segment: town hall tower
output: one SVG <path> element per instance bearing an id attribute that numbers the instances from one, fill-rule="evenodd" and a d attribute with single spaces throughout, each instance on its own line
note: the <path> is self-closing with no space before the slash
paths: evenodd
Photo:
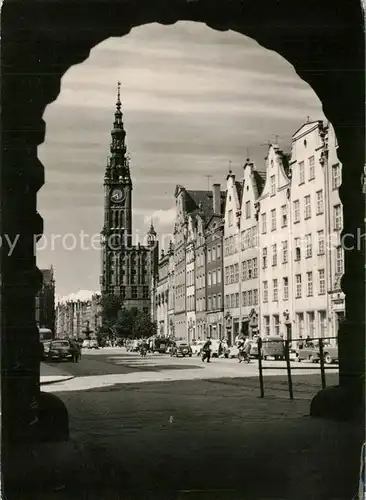
<path id="1" fill-rule="evenodd" d="M 104 179 L 104 224 L 101 232 L 102 238 L 102 264 L 101 287 L 102 295 L 115 295 L 121 298 L 123 308 L 128 308 L 136 307 L 147 312 L 150 310 L 150 293 L 151 281 L 157 267 L 158 253 L 158 245 L 154 229 L 150 227 L 146 246 L 133 244 L 132 211 L 132 186 L 129 157 L 126 146 L 126 133 L 124 127 L 120 96 L 120 84 L 118 81 L 117 101 L 114 121 L 111 136 L 110 156 L 107 163 Z"/>

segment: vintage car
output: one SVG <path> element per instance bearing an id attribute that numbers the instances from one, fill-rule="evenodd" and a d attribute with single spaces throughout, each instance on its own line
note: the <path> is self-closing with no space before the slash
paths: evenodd
<path id="1" fill-rule="evenodd" d="M 47 361 L 77 361 L 80 357 L 80 349 L 78 345 L 74 342 L 70 340 L 55 340 L 50 343 L 47 355 Z"/>
<path id="2" fill-rule="evenodd" d="M 306 361 L 315 363 L 320 361 L 320 351 L 318 346 L 305 346 L 297 350 L 297 360 L 298 362 L 302 361 Z M 338 347 L 334 347 L 326 345 L 323 348 L 323 355 L 324 363 L 328 364 L 337 363 L 338 361 Z"/>
<path id="3" fill-rule="evenodd" d="M 173 356 L 179 357 L 180 356 L 184 357 L 187 356 L 192 356 L 192 350 L 189 344 L 183 341 L 177 341 L 171 350 L 170 355 Z"/>
<path id="4" fill-rule="evenodd" d="M 267 336 L 263 337 L 262 346 L 262 357 L 265 361 L 268 357 L 272 357 L 276 360 L 281 360 L 285 359 L 285 345 L 282 337 L 276 336 Z"/>

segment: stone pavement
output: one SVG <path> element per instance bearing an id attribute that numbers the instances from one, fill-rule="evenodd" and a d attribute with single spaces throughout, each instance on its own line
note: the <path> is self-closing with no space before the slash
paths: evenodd
<path id="1" fill-rule="evenodd" d="M 49 364 L 41 363 L 40 368 L 40 382 L 41 386 L 48 384 L 58 383 L 61 382 L 68 381 L 74 378 L 74 376 L 67 372 L 67 365 L 59 363 L 60 364 Z"/>
<path id="2" fill-rule="evenodd" d="M 359 458 L 364 431 L 362 422 L 343 423 L 312 419 L 308 415 L 310 402 L 306 399 L 291 400 L 269 396 L 264 399 L 258 398 L 258 392 L 247 388 L 245 379 L 222 378 L 207 380 L 183 380 L 124 384 L 58 393 L 69 409 L 71 433 L 71 442 L 39 445 L 28 449 L 13 449 L 7 463 L 12 472 L 8 480 L 7 500 L 50 499 L 120 500 L 154 499 L 185 500 L 190 499 L 219 500 L 223 499 L 242 500 L 351 500 L 358 488 Z"/>

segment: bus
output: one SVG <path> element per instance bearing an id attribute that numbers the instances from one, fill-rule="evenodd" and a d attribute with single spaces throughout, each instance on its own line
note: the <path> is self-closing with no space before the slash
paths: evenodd
<path id="1" fill-rule="evenodd" d="M 39 328 L 39 336 L 40 342 L 45 342 L 53 340 L 53 331 L 47 328 Z"/>

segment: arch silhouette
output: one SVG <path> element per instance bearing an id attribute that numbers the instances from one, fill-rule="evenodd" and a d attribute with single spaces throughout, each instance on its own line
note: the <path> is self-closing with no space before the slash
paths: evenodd
<path id="1" fill-rule="evenodd" d="M 364 234 L 364 195 L 361 188 L 361 179 L 365 162 L 364 69 L 363 9 L 359 0 L 338 0 L 336 6 L 333 0 L 298 2 L 291 0 L 262 0 L 255 2 L 244 0 L 21 0 L 5 0 L 2 7 L 2 89 L 2 138 L 3 144 L 1 178 L 1 231 L 13 239 L 19 235 L 15 250 L 10 256 L 4 244 L 1 248 L 2 315 L 3 416 L 4 434 L 10 440 L 28 440 L 39 434 L 36 415 L 39 396 L 39 360 L 36 354 L 38 333 L 34 318 L 34 296 L 41 283 L 41 275 L 36 266 L 35 241 L 43 231 L 43 220 L 37 210 L 37 192 L 44 183 L 44 168 L 37 156 L 37 146 L 44 141 L 46 126 L 42 118 L 46 106 L 58 97 L 62 77 L 69 67 L 85 60 L 93 47 L 109 37 L 124 36 L 135 27 L 150 23 L 173 24 L 178 21 L 197 21 L 219 31 L 231 30 L 253 38 L 264 47 L 277 52 L 293 65 L 298 75 L 311 86 L 323 104 L 324 113 L 334 126 L 339 142 L 338 156 L 343 165 L 343 181 L 340 192 L 344 213 L 344 234 L 350 234 L 356 239 L 359 229 Z M 342 325 L 339 338 L 340 358 L 340 386 L 354 395 L 355 405 L 348 404 L 349 411 L 358 405 L 363 387 L 364 355 L 364 243 L 346 253 L 342 288 L 346 295 L 346 320 Z M 326 414 L 320 398 L 313 413 Z"/>

